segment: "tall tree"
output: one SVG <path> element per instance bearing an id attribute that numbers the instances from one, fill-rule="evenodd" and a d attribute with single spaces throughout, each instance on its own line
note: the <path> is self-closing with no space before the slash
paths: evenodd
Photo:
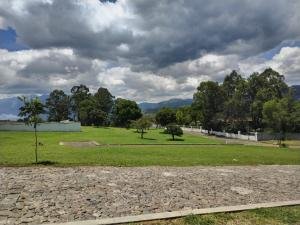
<path id="1" fill-rule="evenodd" d="M 89 88 L 84 85 L 80 84 L 82 85 L 77 86 L 73 86 L 71 89 L 71 103 L 74 120 L 80 121 L 79 109 L 80 103 L 90 97 L 91 95 L 89 92 Z"/>
<path id="2" fill-rule="evenodd" d="M 141 109 L 140 109 L 135 101 L 128 100 L 126 99 L 119 98 L 117 99 L 116 100 L 113 109 L 113 116 L 114 124 L 117 126 L 125 127 L 129 127 L 130 123 L 130 121 L 135 120 L 136 120 L 142 117 L 142 114 Z"/>
<path id="3" fill-rule="evenodd" d="M 280 99 L 288 94 L 289 89 L 287 85 L 284 80 L 284 76 L 279 74 L 279 73 L 270 68 L 268 68 L 260 74 L 256 73 L 252 74 L 248 79 L 249 87 L 249 92 L 251 100 L 251 104 L 250 109 L 254 129 L 263 128 L 263 106 L 265 102 L 275 99 Z"/>
<path id="4" fill-rule="evenodd" d="M 177 124 L 182 125 L 187 125 L 191 123 L 192 122 L 191 111 L 191 107 L 189 106 L 183 106 L 185 107 L 181 107 L 176 110 L 176 120 Z"/>
<path id="5" fill-rule="evenodd" d="M 92 125 L 93 120 L 92 117 L 92 112 L 95 108 L 95 102 L 94 102 L 92 97 L 87 97 L 87 98 L 81 101 L 79 105 L 78 118 L 79 116 L 81 124 L 85 126 Z"/>
<path id="6" fill-rule="evenodd" d="M 294 132 L 300 133 L 300 101 L 295 101 L 293 105 L 293 108 L 291 114 L 290 113 L 291 119 L 291 131 Z"/>
<path id="7" fill-rule="evenodd" d="M 221 87 L 225 93 L 223 113 L 223 117 L 225 122 L 225 129 L 230 132 L 246 131 L 248 127 L 248 119 L 250 111 L 250 101 L 249 86 L 246 80 L 240 75 L 234 70 L 230 75 L 226 76 L 223 83 Z"/>
<path id="8" fill-rule="evenodd" d="M 209 130 L 212 129 L 216 129 L 217 123 L 217 119 L 219 118 L 218 114 L 222 112 L 223 108 L 224 96 L 223 90 L 222 89 L 217 82 L 209 81 L 205 81 L 207 82 L 201 82 L 198 88 L 197 87 L 197 92 L 194 94 L 192 108 L 193 106 L 193 109 L 198 111 L 200 115 L 200 119 L 201 123 L 204 128 Z"/>
<path id="9" fill-rule="evenodd" d="M 281 99 L 275 99 L 265 102 L 263 108 L 263 122 L 268 126 L 266 127 L 270 128 L 273 132 L 281 134 L 277 137 L 278 139 L 280 145 L 281 141 L 285 139 L 285 135 L 291 125 L 291 114 L 292 108 L 293 106 L 291 101 L 287 98 L 283 98 Z"/>
<path id="10" fill-rule="evenodd" d="M 110 121 L 109 120 L 114 102 L 114 97 L 108 90 L 108 89 L 100 87 L 96 93 L 94 95 L 95 108 L 92 112 L 93 124 L 97 126 L 103 125 L 107 125 Z"/>
<path id="11" fill-rule="evenodd" d="M 226 96 L 226 98 L 230 98 L 233 97 L 233 96 L 241 84 L 244 80 L 240 74 L 238 74 L 234 69 L 230 74 L 225 77 L 223 82 L 222 87 Z"/>
<path id="12" fill-rule="evenodd" d="M 35 141 L 35 161 L 37 164 L 38 160 L 38 156 L 37 152 L 38 146 L 37 127 L 38 123 L 40 123 L 42 121 L 39 115 L 45 112 L 44 107 L 39 98 L 36 98 L 38 97 L 28 100 L 26 97 L 22 96 L 24 97 L 19 97 L 19 100 L 22 101 L 23 104 L 24 105 L 19 108 L 19 115 L 20 117 L 24 117 L 24 120 L 26 124 L 34 127 Z"/>
<path id="13" fill-rule="evenodd" d="M 109 113 L 111 112 L 114 101 L 114 97 L 108 90 L 108 89 L 100 87 L 96 93 L 95 92 L 94 96 L 96 107 L 99 111 L 99 109 L 108 114 Z"/>
<path id="14" fill-rule="evenodd" d="M 57 121 L 57 122 L 68 119 L 70 114 L 70 101 L 69 96 L 65 94 L 62 90 L 55 90 L 51 92 L 49 96 L 46 100 L 46 108 L 48 108 L 48 121 Z"/>

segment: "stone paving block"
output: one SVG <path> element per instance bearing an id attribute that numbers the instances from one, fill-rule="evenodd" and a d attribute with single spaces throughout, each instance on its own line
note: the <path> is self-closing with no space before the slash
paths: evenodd
<path id="1" fill-rule="evenodd" d="M 8 194 L 5 198 L 0 201 L 0 210 L 10 209 L 15 207 L 16 203 L 19 198 L 20 195 L 18 194 Z"/>
<path id="2" fill-rule="evenodd" d="M 16 225 L 21 223 L 23 225 L 31 225 L 45 223 L 75 221 L 137 215 L 144 213 L 154 213 L 223 206 L 295 200 L 300 200 L 300 166 L 231 166 L 209 167 L 143 167 L 137 168 L 99 167 L 89 167 L 70 167 L 66 168 L 52 167 L 24 167 L 20 168 L 6 167 L 0 168 L 0 191 L 1 195 L 0 202 L 0 218 L 1 223 Z"/>

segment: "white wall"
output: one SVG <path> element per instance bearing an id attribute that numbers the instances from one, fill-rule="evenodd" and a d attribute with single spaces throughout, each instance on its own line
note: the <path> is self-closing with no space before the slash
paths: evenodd
<path id="1" fill-rule="evenodd" d="M 80 122 L 70 122 L 66 123 L 52 122 L 46 122 L 38 125 L 37 128 L 38 131 L 53 131 L 72 132 L 77 132 L 81 131 L 81 126 Z M 34 131 L 34 130 L 33 126 L 28 126 L 21 122 L 0 122 L 0 131 Z"/>
<path id="2" fill-rule="evenodd" d="M 208 130 L 205 130 L 200 127 L 201 128 L 186 127 L 182 127 L 183 131 L 196 132 L 206 134 L 210 133 L 211 134 L 221 137 L 229 138 L 246 140 L 255 141 L 273 140 L 276 139 L 276 134 L 262 133 L 257 133 L 257 132 L 253 135 L 244 135 L 240 133 L 236 134 L 234 133 L 220 132 L 216 131 L 212 131 L 208 132 Z M 300 133 L 287 133 L 286 136 L 287 139 L 294 140 L 300 140 Z"/>
<path id="3" fill-rule="evenodd" d="M 249 140 L 254 141 L 258 141 L 257 137 L 257 133 L 256 135 L 243 135 L 239 133 L 238 134 L 223 132 L 215 131 L 211 131 L 205 130 L 201 128 L 192 128 L 182 127 L 183 131 L 196 132 L 206 134 L 210 133 L 216 136 L 235 139 Z"/>

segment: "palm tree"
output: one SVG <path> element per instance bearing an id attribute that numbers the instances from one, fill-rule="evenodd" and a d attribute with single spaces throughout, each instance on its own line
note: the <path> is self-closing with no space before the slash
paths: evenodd
<path id="1" fill-rule="evenodd" d="M 36 97 L 29 100 L 24 96 L 20 97 L 18 97 L 21 102 L 22 100 L 23 105 L 18 109 L 20 110 L 19 115 L 21 117 L 23 117 L 26 125 L 31 126 L 33 125 L 34 129 L 35 137 L 35 159 L 36 165 L 38 161 L 37 150 L 38 146 L 37 131 L 37 125 L 42 121 L 39 115 L 45 112 L 44 107 L 39 98 Z"/>

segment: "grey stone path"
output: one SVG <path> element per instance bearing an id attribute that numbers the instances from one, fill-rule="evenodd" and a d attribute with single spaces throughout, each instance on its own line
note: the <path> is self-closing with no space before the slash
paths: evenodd
<path id="1" fill-rule="evenodd" d="M 75 167 L 67 168 L 45 167 L 0 168 L 0 224 L 34 224 L 103 218 L 110 217 L 179 210 L 194 208 L 202 208 L 231 205 L 292 200 L 300 200 L 300 166 L 237 166 L 235 167 L 155 167 L 133 168 L 99 167 Z"/>

